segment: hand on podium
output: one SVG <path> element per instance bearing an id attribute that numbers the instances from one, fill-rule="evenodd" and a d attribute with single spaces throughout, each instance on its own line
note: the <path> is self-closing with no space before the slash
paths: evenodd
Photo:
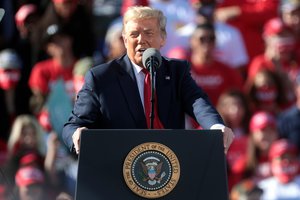
<path id="1" fill-rule="evenodd" d="M 224 149 L 224 153 L 227 154 L 229 148 L 234 139 L 234 137 L 235 137 L 233 132 L 231 128 L 225 127 L 221 129 L 224 135 L 223 136 Z"/>
<path id="2" fill-rule="evenodd" d="M 88 128 L 85 127 L 79 127 L 79 129 L 78 127 L 72 136 L 72 138 L 74 146 L 76 153 L 77 154 L 79 154 L 80 144 L 80 137 L 83 129 L 84 130 Z"/>
<path id="3" fill-rule="evenodd" d="M 218 129 L 222 131 L 223 135 L 224 152 L 226 155 L 227 153 L 229 148 L 234 139 L 234 137 L 235 137 L 233 132 L 231 128 L 227 127 L 222 124 L 217 124 L 213 125 L 210 129 Z"/>

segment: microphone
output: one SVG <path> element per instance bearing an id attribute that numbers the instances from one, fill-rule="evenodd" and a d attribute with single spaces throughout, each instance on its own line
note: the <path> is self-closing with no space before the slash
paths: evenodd
<path id="1" fill-rule="evenodd" d="M 149 71 L 155 71 L 160 67 L 162 60 L 160 52 L 157 49 L 153 48 L 150 48 L 146 49 L 142 56 L 142 58 L 143 66 Z"/>
<path id="2" fill-rule="evenodd" d="M 144 68 L 146 68 L 150 73 L 150 82 L 151 86 L 150 105 L 150 129 L 153 129 L 154 125 L 155 111 L 154 113 L 155 99 L 155 71 L 160 67 L 162 60 L 161 54 L 160 53 L 157 49 L 153 48 L 149 48 L 147 49 L 146 49 L 142 56 L 142 60 Z"/>

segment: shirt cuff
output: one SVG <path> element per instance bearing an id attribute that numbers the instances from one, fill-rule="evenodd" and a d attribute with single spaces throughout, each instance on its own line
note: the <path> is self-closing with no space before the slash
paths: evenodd
<path id="1" fill-rule="evenodd" d="M 215 124 L 211 126 L 210 129 L 220 129 L 220 130 L 224 128 L 225 126 L 222 124 Z"/>

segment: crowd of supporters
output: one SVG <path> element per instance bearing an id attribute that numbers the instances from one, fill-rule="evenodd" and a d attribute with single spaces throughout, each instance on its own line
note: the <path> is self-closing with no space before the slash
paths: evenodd
<path id="1" fill-rule="evenodd" d="M 0 200 L 24 199 L 74 199 L 77 172 L 78 158 L 67 149 L 62 141 L 62 128 L 70 113 L 77 93 L 83 84 L 85 73 L 92 67 L 119 57 L 127 53 L 122 38 L 122 16 L 129 6 L 138 5 L 149 6 L 162 10 L 167 19 L 167 43 L 161 50 L 161 55 L 172 58 L 189 60 L 191 67 L 191 74 L 197 84 L 203 88 L 222 116 L 227 126 L 233 129 L 236 136 L 226 156 L 229 192 L 231 200 L 248 199 L 300 199 L 300 78 L 300 0 L 106 0 L 11 0 L 0 2 L 0 7 L 6 11 L 0 25 Z M 200 125 L 187 116 L 186 121 L 186 129 L 201 129 Z"/>

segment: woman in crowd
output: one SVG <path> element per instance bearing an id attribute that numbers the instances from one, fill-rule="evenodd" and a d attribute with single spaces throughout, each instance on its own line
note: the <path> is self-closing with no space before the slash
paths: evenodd
<path id="1" fill-rule="evenodd" d="M 247 79 L 245 86 L 245 92 L 249 100 L 251 110 L 254 112 L 259 111 L 267 111 L 272 113 L 276 115 L 280 112 L 288 107 L 291 103 L 289 100 L 289 95 L 288 91 L 284 90 L 284 87 L 282 81 L 279 77 L 278 73 L 266 69 L 262 69 L 257 72 L 257 74 L 252 78 Z"/>

